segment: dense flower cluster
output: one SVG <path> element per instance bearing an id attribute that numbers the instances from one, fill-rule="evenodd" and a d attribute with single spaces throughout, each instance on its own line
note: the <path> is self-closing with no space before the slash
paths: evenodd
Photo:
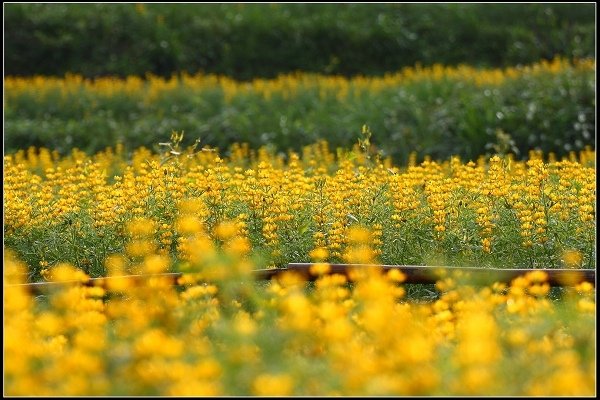
<path id="1" fill-rule="evenodd" d="M 107 273 L 102 260 L 114 252 L 135 255 L 151 249 L 177 260 L 187 245 L 186 233 L 201 228 L 217 241 L 221 240 L 211 233 L 220 222 L 233 221 L 253 249 L 262 251 L 266 265 L 281 266 L 289 262 L 309 262 L 311 250 L 324 248 L 328 255 L 322 261 L 342 263 L 349 243 L 348 228 L 356 225 L 368 227 L 373 235 L 371 245 L 381 261 L 388 264 L 466 265 L 499 267 L 593 267 L 595 261 L 595 151 L 588 150 L 559 161 L 551 158 L 546 163 L 539 153 L 532 152 L 528 161 L 514 161 L 510 156 L 462 162 L 456 157 L 442 163 L 429 160 L 400 168 L 354 148 L 351 152 L 338 150 L 336 155 L 328 149 L 326 141 L 304 148 L 303 154 L 275 155 L 265 149 L 249 151 L 248 146 L 235 145 L 227 158 L 215 151 L 167 150 L 168 153 L 154 154 L 143 147 L 126 156 L 119 146 L 89 157 L 76 149 L 65 158 L 44 149 L 32 149 L 5 156 L 5 181 L 4 181 L 5 241 L 29 265 L 31 277 L 39 279 L 42 271 L 59 262 L 68 261 L 95 277 Z M 152 221 L 141 239 L 136 229 L 127 227 L 140 218 Z M 568 251 L 578 255 L 579 259 L 564 256 Z M 128 229 L 134 229 L 134 240 L 128 235 Z"/>
<path id="2" fill-rule="evenodd" d="M 543 272 L 535 270 L 506 284 L 481 287 L 459 275 L 441 275 L 433 290 L 403 284 L 405 277 L 397 269 L 384 273 L 375 267 L 356 268 L 347 276 L 329 273 L 331 261 L 361 264 L 392 263 L 494 266 L 595 267 L 595 153 L 590 149 L 560 160 L 533 152 L 526 162 L 505 155 L 463 163 L 459 158 L 437 162 L 428 160 L 401 168 L 360 149 L 330 151 L 325 141 L 304 148 L 302 154 L 276 155 L 264 148 L 257 151 L 236 144 L 227 158 L 210 149 L 180 149 L 181 134 L 174 133 L 162 155 L 141 148 L 126 156 L 121 146 L 90 156 L 75 149 L 65 158 L 42 147 L 5 156 L 4 378 L 7 395 L 495 395 L 594 395 L 595 386 L 595 288 L 587 281 L 561 290 L 551 289 Z M 271 282 L 253 282 L 251 270 L 290 262 L 313 261 L 310 272 L 320 278 L 313 284 L 306 285 L 298 275 L 287 272 Z M 20 283 L 40 279 L 55 283 L 36 298 Z M 90 276 L 107 276 L 103 285 L 80 285 Z M 183 272 L 176 285 L 162 272 Z"/>
<path id="3" fill-rule="evenodd" d="M 308 289 L 296 274 L 288 273 L 267 284 L 251 281 L 248 241 L 234 220 L 217 225 L 212 233 L 221 240 L 221 251 L 193 214 L 199 203 L 187 203 L 177 229 L 186 239 L 184 274 L 175 287 L 168 279 L 157 275 L 135 282 L 122 276 L 126 264 L 131 261 L 135 270 L 149 275 L 169 269 L 170 260 L 148 245 L 106 259 L 110 278 L 104 286 L 87 287 L 74 284 L 55 287 L 34 299 L 21 284 L 27 276 L 26 266 L 7 251 L 4 272 L 4 372 L 5 394 L 46 396 L 167 395 L 494 395 L 593 395 L 595 390 L 595 305 L 593 284 L 584 282 L 564 290 L 559 301 L 548 296 L 550 288 L 542 271 L 534 271 L 514 279 L 510 285 L 497 283 L 489 287 L 471 286 L 459 276 L 440 276 L 437 298 L 424 302 L 407 295 L 402 272 L 395 270 L 384 273 L 375 267 L 357 268 L 350 275 L 351 283 L 344 275 L 328 274 L 328 263 L 316 264 L 312 272 L 320 278 Z M 347 233 L 343 257 L 351 263 L 376 263 L 372 232 L 353 226 Z M 139 219 L 128 224 L 126 230 L 133 243 L 143 243 L 157 226 L 149 219 Z M 56 283 L 84 279 L 83 272 L 66 263 L 50 268 L 49 278 Z M 327 249 L 319 248 L 310 253 L 315 262 L 327 258 Z"/>

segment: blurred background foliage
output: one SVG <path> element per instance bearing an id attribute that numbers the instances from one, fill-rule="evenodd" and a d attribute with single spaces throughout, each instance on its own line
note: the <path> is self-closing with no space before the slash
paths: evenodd
<path id="1" fill-rule="evenodd" d="M 68 72 L 90 77 L 106 75 L 119 76 L 153 74 L 165 77 L 177 72 L 222 74 L 238 79 L 267 77 L 298 70 L 328 74 L 354 75 L 359 74 L 376 75 L 421 63 L 451 65 L 461 63 L 484 67 L 498 67 L 530 63 L 559 56 L 570 58 L 594 57 L 595 53 L 595 4 L 543 4 L 271 4 L 4 4 L 4 35 L 5 75 L 63 75 Z"/>

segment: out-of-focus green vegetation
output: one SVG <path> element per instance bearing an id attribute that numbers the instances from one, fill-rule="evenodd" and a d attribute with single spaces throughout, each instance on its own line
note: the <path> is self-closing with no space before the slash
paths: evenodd
<path id="1" fill-rule="evenodd" d="M 103 75 L 143 75 L 147 73 L 168 76 L 175 72 L 203 72 L 225 75 L 238 79 L 269 77 L 298 70 L 340 75 L 381 74 L 420 62 L 424 65 L 465 63 L 476 66 L 493 67 L 513 65 L 561 56 L 569 58 L 593 57 L 595 53 L 595 4 L 411 4 L 49 4 L 8 4 L 4 6 L 4 66 L 6 75 L 63 75 L 68 71 L 89 77 Z"/>

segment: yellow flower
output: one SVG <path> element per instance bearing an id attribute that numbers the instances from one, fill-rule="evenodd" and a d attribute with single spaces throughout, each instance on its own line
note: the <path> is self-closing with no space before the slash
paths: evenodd
<path id="1" fill-rule="evenodd" d="M 189 198 L 191 199 L 182 200 L 179 204 L 179 209 L 182 214 L 192 215 L 200 213 L 205 207 L 201 199 L 199 198 Z"/>
<path id="2" fill-rule="evenodd" d="M 215 229 L 215 234 L 218 238 L 222 240 L 226 240 L 232 238 L 237 232 L 237 228 L 235 223 L 231 222 L 221 222 Z"/>
<path id="3" fill-rule="evenodd" d="M 586 281 L 582 281 L 584 282 L 579 283 L 575 288 L 577 292 L 588 293 L 592 293 L 594 289 L 594 285 L 591 283 Z"/>
<path id="4" fill-rule="evenodd" d="M 225 251 L 231 254 L 237 255 L 238 256 L 242 256 L 250 252 L 251 248 L 251 244 L 247 238 L 237 236 L 229 240 L 224 246 Z"/>
<path id="5" fill-rule="evenodd" d="M 589 299 L 580 299 L 577 304 L 579 310 L 583 312 L 591 312 L 589 313 L 595 312 L 595 303 L 593 300 Z"/>
<path id="6" fill-rule="evenodd" d="M 89 280 L 89 276 L 79 269 L 67 263 L 59 263 L 59 264 L 51 268 L 49 275 L 50 275 L 50 280 L 54 282 L 64 282 L 71 281 L 86 282 Z"/>
<path id="7" fill-rule="evenodd" d="M 163 273 L 168 269 L 170 262 L 168 257 L 161 255 L 150 255 L 145 258 L 144 263 L 144 269 L 146 273 L 153 274 Z"/>
<path id="8" fill-rule="evenodd" d="M 374 253 L 372 249 L 364 245 L 360 245 L 362 246 L 357 246 L 349 248 L 345 253 L 344 258 L 348 263 L 365 264 L 370 264 L 374 262 Z"/>
<path id="9" fill-rule="evenodd" d="M 361 227 L 357 226 L 353 226 L 349 228 L 348 235 L 348 239 L 351 243 L 360 244 L 369 244 L 371 240 L 371 235 L 368 229 Z"/>
<path id="10" fill-rule="evenodd" d="M 401 283 L 405 281 L 406 280 L 406 276 L 403 272 L 396 268 L 391 268 L 387 273 L 387 275 L 388 279 L 394 282 Z"/>
<path id="11" fill-rule="evenodd" d="M 258 396 L 289 396 L 293 394 L 294 382 L 291 376 L 284 374 L 266 374 L 266 373 L 258 376 L 254 381 L 252 387 L 252 394 Z"/>
<path id="12" fill-rule="evenodd" d="M 164 332 L 158 329 L 151 329 L 138 338 L 134 344 L 133 350 L 135 355 L 142 357 L 146 356 L 150 357 L 154 356 L 175 357 L 181 355 L 184 349 L 184 343 L 178 339 L 167 336 Z"/>
<path id="13" fill-rule="evenodd" d="M 544 271 L 539 270 L 535 270 L 535 271 L 528 272 L 525 277 L 529 282 L 534 283 L 541 283 L 546 282 L 548 278 L 548 274 Z"/>
<path id="14" fill-rule="evenodd" d="M 49 336 L 56 336 L 63 331 L 64 327 L 63 321 L 55 313 L 45 312 L 37 316 L 36 322 L 36 326 L 42 334 Z"/>
<path id="15" fill-rule="evenodd" d="M 179 218 L 178 218 L 175 224 L 175 228 L 180 234 L 185 235 L 189 235 L 199 233 L 203 231 L 203 226 L 201 221 L 197 217 L 189 215 L 185 215 Z"/>
<path id="16" fill-rule="evenodd" d="M 545 283 L 541 284 L 536 284 L 532 285 L 528 288 L 528 292 L 532 295 L 538 297 L 542 297 L 547 295 L 550 289 L 550 285 L 548 283 Z"/>
<path id="17" fill-rule="evenodd" d="M 319 247 L 314 249 L 310 252 L 310 255 L 311 259 L 318 262 L 318 261 L 322 261 L 326 259 L 329 255 L 328 249 L 323 247 Z"/>
<path id="18" fill-rule="evenodd" d="M 234 326 L 237 332 L 243 335 L 251 335 L 255 333 L 257 329 L 257 325 L 255 321 L 251 317 L 248 313 L 244 312 L 239 312 L 236 316 L 234 320 Z"/>
<path id="19" fill-rule="evenodd" d="M 141 237 L 145 237 L 149 236 L 153 234 L 155 229 L 155 225 L 153 221 L 148 219 L 138 218 L 132 220 L 128 222 L 126 226 L 126 230 L 131 236 L 136 238 Z"/>
<path id="20" fill-rule="evenodd" d="M 309 269 L 310 273 L 313 275 L 322 275 L 326 274 L 330 271 L 331 267 L 328 263 L 316 263 L 312 265 L 311 265 Z"/>
<path id="21" fill-rule="evenodd" d="M 575 250 L 567 250 L 563 252 L 562 259 L 564 263 L 567 268 L 576 268 L 580 266 L 583 259 L 582 255 L 579 251 Z"/>
<path id="22" fill-rule="evenodd" d="M 125 249 L 127 254 L 133 257 L 142 257 L 149 254 L 153 253 L 155 249 L 155 245 L 151 242 L 147 240 L 136 240 L 127 244 Z"/>

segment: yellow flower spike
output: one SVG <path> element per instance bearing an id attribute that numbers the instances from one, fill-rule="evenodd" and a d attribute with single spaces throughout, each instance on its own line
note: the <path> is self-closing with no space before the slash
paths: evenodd
<path id="1" fill-rule="evenodd" d="M 524 276 L 519 276 L 515 278 L 511 281 L 511 287 L 514 288 L 527 288 L 530 284 L 530 282 L 527 276 L 528 275 Z"/>
<path id="2" fill-rule="evenodd" d="M 186 379 L 184 382 L 177 382 L 170 386 L 168 390 L 167 396 L 182 397 L 214 397 L 225 396 L 225 393 L 218 382 L 211 380 L 205 380 L 201 379 L 191 380 Z"/>
<path id="3" fill-rule="evenodd" d="M 575 290 L 580 293 L 592 293 L 594 289 L 594 285 L 592 283 L 585 281 L 582 282 L 576 285 Z"/>
<path id="4" fill-rule="evenodd" d="M 241 311 L 236 315 L 233 323 L 235 329 L 239 334 L 247 336 L 254 334 L 257 330 L 257 324 L 248 313 Z"/>
<path id="5" fill-rule="evenodd" d="M 130 221 L 126 224 L 126 232 L 130 235 L 135 238 L 147 237 L 153 234 L 155 230 L 155 223 L 151 220 L 143 218 L 137 218 Z"/>
<path id="6" fill-rule="evenodd" d="M 175 228 L 178 233 L 184 235 L 190 235 L 203 232 L 203 225 L 199 218 L 195 216 L 185 215 L 178 218 L 175 223 Z"/>
<path id="7" fill-rule="evenodd" d="M 152 242 L 147 240 L 135 240 L 125 245 L 125 250 L 127 254 L 133 257 L 142 257 L 146 255 L 151 254 L 155 252 L 156 245 Z"/>
<path id="8" fill-rule="evenodd" d="M 579 251 L 575 250 L 565 250 L 562 255 L 562 259 L 564 263 L 567 268 L 578 268 L 581 264 L 583 259 L 583 255 Z"/>
<path id="9" fill-rule="evenodd" d="M 537 297 L 543 297 L 547 295 L 550 289 L 550 285 L 548 283 L 545 283 L 541 284 L 536 284 L 532 285 L 527 289 L 529 294 L 530 294 Z"/>
<path id="10" fill-rule="evenodd" d="M 214 255 L 215 249 L 213 242 L 207 236 L 201 235 L 197 235 L 190 240 L 187 247 L 186 251 L 184 253 L 189 256 L 189 260 L 192 265 L 200 263 L 205 260 L 206 260 Z"/>
<path id="11" fill-rule="evenodd" d="M 486 313 L 477 311 L 463 316 L 457 325 L 460 342 L 457 351 L 458 361 L 465 364 L 491 364 L 496 361 L 501 357 L 500 347 L 496 341 L 496 336 L 498 329 L 495 321 L 493 317 Z"/>
<path id="12" fill-rule="evenodd" d="M 353 267 L 348 270 L 348 279 L 351 281 L 357 282 L 365 280 L 370 276 L 369 272 L 367 268 L 359 267 Z"/>
<path id="13" fill-rule="evenodd" d="M 88 352 L 96 352 L 104 350 L 106 347 L 106 340 L 102 334 L 102 330 L 93 330 L 87 329 L 87 330 L 78 332 L 74 338 L 74 345 L 79 348 Z"/>
<path id="14" fill-rule="evenodd" d="M 145 273 L 152 274 L 157 274 L 165 272 L 169 269 L 170 261 L 168 257 L 163 255 L 149 255 L 144 259 L 143 268 Z"/>
<path id="15" fill-rule="evenodd" d="M 294 382 L 291 376 L 284 374 L 260 374 L 254 381 L 252 385 L 252 394 L 258 396 L 289 396 L 293 394 Z"/>
<path id="16" fill-rule="evenodd" d="M 161 329 L 151 329 L 146 332 L 136 340 L 133 347 L 133 351 L 136 356 L 141 357 L 163 356 L 168 357 L 176 357 L 182 354 L 184 347 L 184 343 L 179 340 L 168 336 Z"/>
<path id="17" fill-rule="evenodd" d="M 201 281 L 202 279 L 202 274 L 198 273 L 185 273 L 177 279 L 177 284 L 180 285 L 194 285 Z"/>
<path id="18" fill-rule="evenodd" d="M 435 312 L 438 313 L 449 309 L 449 305 L 447 302 L 440 300 L 436 300 L 433 305 L 432 307 Z"/>
<path id="19" fill-rule="evenodd" d="M 47 281 L 50 281 L 52 277 L 51 278 L 51 274 L 50 269 L 46 268 L 45 268 L 40 271 L 41 276 Z"/>
<path id="20" fill-rule="evenodd" d="M 508 298 L 506 304 L 506 308 L 508 312 L 512 314 L 516 313 L 520 313 L 526 310 L 526 305 L 525 301 L 521 298 L 513 299 L 515 298 Z"/>
<path id="21" fill-rule="evenodd" d="M 15 253 L 11 250 L 5 247 L 4 262 L 4 282 L 7 284 L 17 284 L 26 282 L 27 272 L 28 274 L 27 266 L 21 261 L 17 260 Z"/>
<path id="22" fill-rule="evenodd" d="M 439 323 L 439 322 L 443 322 L 450 321 L 454 319 L 454 317 L 453 313 L 449 310 L 444 310 L 436 313 L 434 316 L 435 321 Z"/>
<path id="23" fill-rule="evenodd" d="M 455 303 L 459 301 L 461 297 L 461 295 L 456 289 L 452 289 L 443 293 L 439 299 L 450 304 Z"/>
<path id="24" fill-rule="evenodd" d="M 179 202 L 178 208 L 181 213 L 185 215 L 192 215 L 200 213 L 206 207 L 200 198 L 189 198 Z"/>
<path id="25" fill-rule="evenodd" d="M 486 238 L 482 239 L 482 251 L 483 251 L 487 253 L 491 253 L 491 239 L 489 238 Z"/>
<path id="26" fill-rule="evenodd" d="M 546 282 L 548 278 L 548 274 L 544 271 L 539 270 L 535 270 L 535 271 L 528 272 L 525 277 L 532 283 L 542 283 Z"/>
<path id="27" fill-rule="evenodd" d="M 311 330 L 314 329 L 314 318 L 310 300 L 302 294 L 297 292 L 294 292 L 283 299 L 282 298 L 280 305 L 285 312 L 287 323 L 293 329 L 301 331 Z"/>
<path id="28" fill-rule="evenodd" d="M 92 287 L 87 288 L 87 295 L 90 297 L 96 297 L 101 298 L 105 296 L 106 292 L 104 288 L 96 286 Z"/>
<path id="29" fill-rule="evenodd" d="M 510 344 L 511 345 L 516 347 L 518 346 L 522 346 L 526 344 L 528 339 L 528 334 L 524 329 L 520 328 L 516 328 L 509 331 L 506 336 L 507 340 Z"/>
<path id="30" fill-rule="evenodd" d="M 251 249 L 250 241 L 246 238 L 237 236 L 229 240 L 223 247 L 226 252 L 237 256 L 241 256 L 245 255 L 249 253 Z"/>
<path id="31" fill-rule="evenodd" d="M 357 226 L 353 226 L 349 228 L 348 235 L 348 239 L 351 243 L 358 244 L 370 244 L 371 240 L 371 234 L 369 230 L 365 228 Z"/>
<path id="32" fill-rule="evenodd" d="M 109 275 L 122 275 L 122 271 L 124 271 L 127 264 L 127 260 L 122 255 L 118 254 L 113 254 L 109 256 L 104 261 Z"/>
<path id="33" fill-rule="evenodd" d="M 318 276 L 327 274 L 331 269 L 331 268 L 330 264 L 326 263 L 316 263 L 312 265 L 311 265 L 309 269 L 309 272 L 313 275 Z"/>
<path id="34" fill-rule="evenodd" d="M 217 238 L 224 240 L 230 239 L 237 234 L 237 227 L 234 222 L 226 221 L 227 222 L 222 222 L 216 227 L 214 232 Z"/>
<path id="35" fill-rule="evenodd" d="M 313 261 L 318 262 L 326 260 L 329 255 L 329 251 L 324 247 L 319 247 L 312 250 L 309 255 Z"/>
<path id="36" fill-rule="evenodd" d="M 63 322 L 61 318 L 55 314 L 50 312 L 45 312 L 38 315 L 35 322 L 35 325 L 39 332 L 45 335 L 50 336 L 55 336 L 62 332 L 63 332 L 64 326 Z"/>
<path id="37" fill-rule="evenodd" d="M 327 340 L 332 342 L 341 341 L 347 341 L 352 337 L 353 331 L 351 323 L 344 318 L 337 317 L 329 320 L 323 331 L 323 334 Z"/>
<path id="38" fill-rule="evenodd" d="M 297 287 L 303 283 L 302 277 L 298 273 L 291 271 L 285 271 L 279 275 L 276 279 L 277 283 L 278 281 L 282 287 L 287 288 Z"/>
<path id="39" fill-rule="evenodd" d="M 594 301 L 590 299 L 584 298 L 585 299 L 580 299 L 577 304 L 577 307 L 579 311 L 584 312 L 594 313 L 595 311 L 595 303 Z"/>
<path id="40" fill-rule="evenodd" d="M 200 378 L 207 379 L 212 379 L 217 378 L 223 373 L 222 368 L 220 364 L 214 359 L 210 358 L 206 358 L 194 366 L 194 375 Z"/>
<path id="41" fill-rule="evenodd" d="M 80 269 L 76 268 L 70 264 L 66 263 L 60 263 L 50 269 L 50 280 L 54 282 L 60 282 L 75 281 L 83 283 L 89 281 L 89 276 L 84 272 Z"/>
<path id="42" fill-rule="evenodd" d="M 389 280 L 397 283 L 401 283 L 405 281 L 406 280 L 406 276 L 403 272 L 396 268 L 392 268 L 386 274 Z"/>
<path id="43" fill-rule="evenodd" d="M 455 280 L 449 277 L 448 277 L 441 280 L 438 280 L 435 284 L 436 289 L 443 292 L 446 291 L 453 289 L 456 285 L 456 284 Z"/>
<path id="44" fill-rule="evenodd" d="M 201 286 L 195 285 L 197 286 L 192 286 L 188 288 L 188 289 L 181 293 L 181 298 L 188 300 L 196 298 L 199 298 L 207 296 L 207 297 L 213 295 L 211 294 L 214 294 L 209 291 L 207 286 Z"/>
<path id="45" fill-rule="evenodd" d="M 317 288 L 324 290 L 328 288 L 334 287 L 338 288 L 341 285 L 346 284 L 347 280 L 346 276 L 342 274 L 328 274 L 330 275 L 325 275 L 321 277 L 316 282 Z"/>
<path id="46" fill-rule="evenodd" d="M 494 384 L 494 374 L 489 368 L 481 367 L 470 367 L 461 375 L 461 391 L 472 394 L 477 394 L 487 390 Z"/>
<path id="47" fill-rule="evenodd" d="M 50 352 L 56 354 L 61 354 L 64 350 L 68 343 L 68 339 L 63 335 L 62 334 L 57 336 L 52 337 L 48 343 L 46 345 L 46 349 Z"/>
<path id="48" fill-rule="evenodd" d="M 122 278 L 119 276 L 125 275 L 126 261 L 124 257 L 120 255 L 111 255 L 105 260 L 105 264 L 108 272 L 108 277 L 106 286 L 107 290 L 112 291 L 123 291 L 131 286 L 132 282 L 126 278 Z"/>
<path id="49" fill-rule="evenodd" d="M 108 277 L 106 285 L 107 290 L 112 291 L 125 291 L 130 288 L 131 288 L 133 283 L 130 279 L 116 275 Z"/>
<path id="50" fill-rule="evenodd" d="M 335 291 L 335 295 L 337 299 L 342 300 L 346 299 L 350 296 L 351 292 L 347 289 L 346 288 L 338 287 Z"/>
<path id="51" fill-rule="evenodd" d="M 364 245 L 360 245 L 349 248 L 344 254 L 344 258 L 348 263 L 363 264 L 372 264 L 374 261 L 374 253 L 372 249 L 368 246 Z"/>

